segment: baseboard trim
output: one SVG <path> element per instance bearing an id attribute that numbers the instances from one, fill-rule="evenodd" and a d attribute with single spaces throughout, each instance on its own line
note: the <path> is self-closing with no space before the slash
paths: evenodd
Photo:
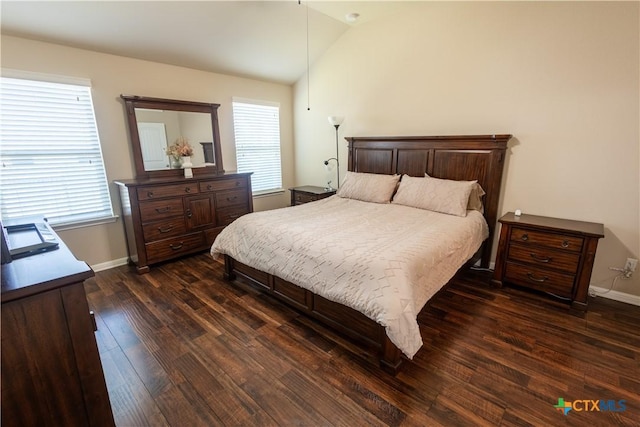
<path id="1" fill-rule="evenodd" d="M 109 261 L 103 263 L 95 264 L 90 266 L 93 270 L 95 272 L 106 270 L 120 266 L 128 264 L 128 257 L 118 259 Z"/>
<path id="2" fill-rule="evenodd" d="M 595 296 L 609 299 L 630 304 L 640 306 L 640 296 L 633 295 L 613 290 L 607 290 L 609 289 L 593 286 L 589 286 L 589 294 L 595 293 Z"/>

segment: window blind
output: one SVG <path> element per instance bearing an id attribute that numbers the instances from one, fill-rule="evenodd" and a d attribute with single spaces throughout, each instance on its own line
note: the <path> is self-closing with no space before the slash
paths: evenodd
<path id="1" fill-rule="evenodd" d="M 98 220 L 113 217 L 113 213 L 94 113 L 90 87 L 78 85 L 2 77 L 0 81 L 0 92 L 2 99 L 0 111 L 0 214 L 4 220 L 35 215 L 45 216 L 52 225 L 64 225 Z"/>
<path id="2" fill-rule="evenodd" d="M 279 116 L 279 105 L 233 101 L 233 115 L 237 164 L 237 172 L 254 172 L 251 178 L 253 194 L 267 192 L 281 189 L 282 185 Z"/>

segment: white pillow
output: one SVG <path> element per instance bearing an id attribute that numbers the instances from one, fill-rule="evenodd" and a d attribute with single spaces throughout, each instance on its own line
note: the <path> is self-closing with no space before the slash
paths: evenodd
<path id="1" fill-rule="evenodd" d="M 441 179 L 429 177 L 411 177 L 407 175 L 403 175 L 398 190 L 393 198 L 393 203 L 459 216 L 464 217 L 467 212 L 467 206 L 469 202 L 469 196 L 477 181 L 458 181 Z"/>
<path id="2" fill-rule="evenodd" d="M 480 212 L 480 213 L 484 213 L 484 208 L 483 203 L 482 196 L 487 195 L 480 184 L 476 182 L 471 191 L 467 207 L 467 210 L 476 210 Z M 430 177 L 429 175 L 425 173 L 425 177 Z"/>
<path id="3" fill-rule="evenodd" d="M 469 198 L 467 209 L 470 210 L 476 210 L 480 212 L 480 213 L 484 213 L 484 210 L 482 198 L 486 193 L 480 184 L 476 182 L 471 191 Z"/>
<path id="4" fill-rule="evenodd" d="M 400 177 L 399 175 L 390 175 L 362 173 L 347 171 L 344 181 L 338 190 L 336 194 L 341 197 L 376 203 L 390 203 L 392 197 Z"/>

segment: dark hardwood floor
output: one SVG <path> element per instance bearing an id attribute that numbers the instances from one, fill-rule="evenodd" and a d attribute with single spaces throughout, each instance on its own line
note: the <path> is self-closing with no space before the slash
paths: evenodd
<path id="1" fill-rule="evenodd" d="M 640 425 L 640 308 L 599 298 L 591 300 L 586 315 L 571 313 L 564 304 L 515 288 L 491 289 L 486 273 L 468 272 L 457 277 L 430 301 L 419 317 L 424 346 L 396 377 L 383 373 L 366 350 L 244 284 L 230 284 L 222 280 L 223 266 L 204 254 L 151 268 L 150 274 L 138 275 L 127 266 L 100 272 L 85 284 L 91 309 L 95 310 L 99 328 L 96 336 L 117 426 L 252 426 L 289 425 L 312 426 L 463 426 L 467 425 L 542 426 L 556 425 L 585 426 Z M 570 403 L 580 400 L 623 401 L 625 411 L 578 411 L 584 407 L 594 408 L 581 402 L 565 416 L 554 407 L 560 398 Z"/>

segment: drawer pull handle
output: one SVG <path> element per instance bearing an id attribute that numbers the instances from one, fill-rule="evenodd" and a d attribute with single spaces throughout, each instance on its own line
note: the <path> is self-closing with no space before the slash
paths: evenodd
<path id="1" fill-rule="evenodd" d="M 521 236 L 521 240 L 526 241 L 528 241 L 529 237 L 528 234 L 524 234 Z"/>
<path id="2" fill-rule="evenodd" d="M 150 198 L 154 197 L 153 196 L 153 192 L 152 191 L 148 191 L 147 193 L 147 197 Z"/>
<path id="3" fill-rule="evenodd" d="M 226 200 L 230 202 L 237 200 L 237 196 L 233 196 L 235 197 L 227 197 Z"/>
<path id="4" fill-rule="evenodd" d="M 236 188 L 237 186 L 238 188 L 241 184 L 241 182 L 237 181 L 235 183 Z"/>
<path id="5" fill-rule="evenodd" d="M 175 246 L 172 244 L 169 245 L 171 249 L 175 251 L 176 250 L 178 250 L 182 248 L 183 246 L 183 242 L 180 242 L 180 244 Z"/>
<path id="6" fill-rule="evenodd" d="M 541 278 L 536 278 L 533 274 L 528 272 L 527 275 L 528 279 L 535 282 L 542 283 L 544 282 L 549 278 L 545 276 Z"/>
<path id="7" fill-rule="evenodd" d="M 185 191 L 186 193 L 190 193 L 191 189 L 190 187 L 185 187 Z"/>
<path id="8" fill-rule="evenodd" d="M 170 232 L 174 227 L 172 226 L 170 226 L 166 228 L 159 227 L 157 228 L 160 233 L 165 233 Z"/>
<path id="9" fill-rule="evenodd" d="M 164 213 L 169 212 L 170 208 L 171 207 L 166 207 L 162 208 L 157 208 L 155 209 L 157 213 Z"/>
<path id="10" fill-rule="evenodd" d="M 530 253 L 530 256 L 535 260 L 544 263 L 548 263 L 553 260 L 549 257 L 540 257 L 533 253 Z"/>
<path id="11" fill-rule="evenodd" d="M 93 310 L 90 310 L 89 313 L 90 316 L 93 329 L 94 332 L 98 331 L 97 323 L 95 318 L 95 314 Z"/>
<path id="12" fill-rule="evenodd" d="M 207 190 L 212 190 L 212 188 L 213 188 L 211 184 L 208 184 L 207 186 Z"/>
<path id="13" fill-rule="evenodd" d="M 564 240 L 561 245 L 564 248 L 568 248 L 570 244 L 567 240 Z"/>
<path id="14" fill-rule="evenodd" d="M 187 210 L 187 212 L 186 213 L 188 218 L 192 218 L 193 215 L 191 210 Z"/>

